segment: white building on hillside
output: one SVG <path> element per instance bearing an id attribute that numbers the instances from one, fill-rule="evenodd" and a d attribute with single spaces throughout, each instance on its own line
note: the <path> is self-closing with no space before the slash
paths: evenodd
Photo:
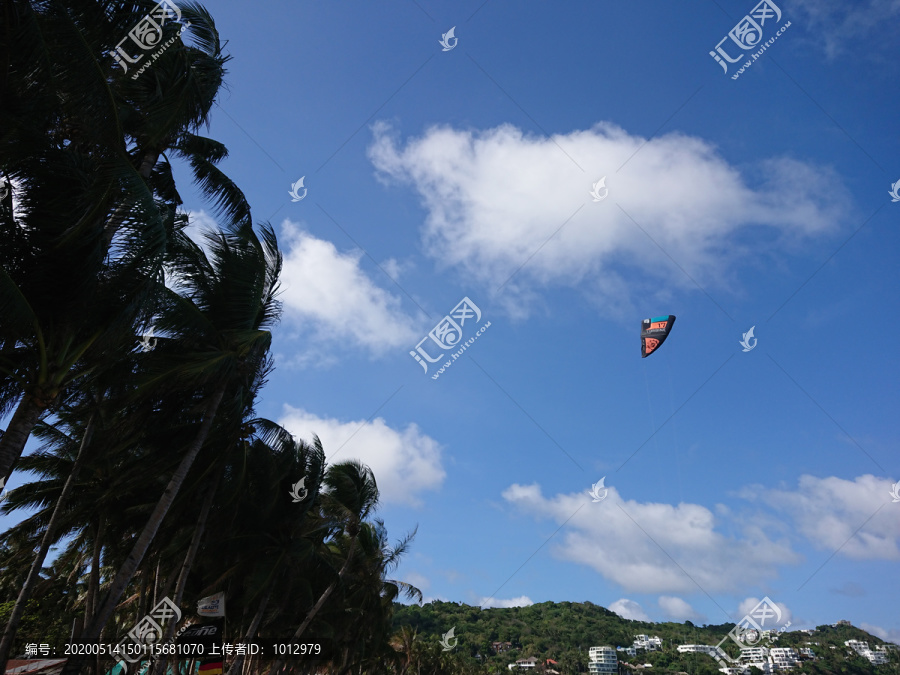
<path id="1" fill-rule="evenodd" d="M 798 655 L 793 648 L 771 648 L 769 651 L 769 657 L 772 664 L 776 670 L 789 670 L 798 665 Z"/>
<path id="2" fill-rule="evenodd" d="M 617 651 L 625 652 L 627 656 L 632 657 L 636 656 L 637 651 L 635 647 L 617 647 Z"/>
<path id="3" fill-rule="evenodd" d="M 600 647 L 591 647 L 589 651 L 589 671 L 591 675 L 614 674 L 618 672 L 618 662 L 616 654 L 616 650 L 608 646 L 602 646 Z"/>
<path id="4" fill-rule="evenodd" d="M 869 647 L 867 641 L 847 640 L 844 644 L 852 649 L 860 655 L 868 659 L 874 665 L 883 665 L 889 661 L 887 651 L 882 646 L 873 651 Z"/>
<path id="5" fill-rule="evenodd" d="M 643 649 L 647 651 L 651 651 L 660 650 L 662 646 L 662 640 L 656 636 L 652 637 L 642 634 L 636 636 L 632 646 L 636 649 Z"/>
<path id="6" fill-rule="evenodd" d="M 747 666 L 756 666 L 765 673 L 773 673 L 773 667 L 769 659 L 769 649 L 762 647 L 741 648 L 740 662 Z"/>
<path id="7" fill-rule="evenodd" d="M 514 663 L 508 664 L 508 670 L 519 669 L 534 669 L 538 663 L 536 659 L 532 658 L 525 659 L 519 659 Z"/>
<path id="8" fill-rule="evenodd" d="M 722 651 L 720 647 L 708 645 L 701 645 L 690 644 L 686 645 L 679 645 L 676 650 L 680 653 L 703 653 L 713 657 L 717 656 L 722 657 Z"/>

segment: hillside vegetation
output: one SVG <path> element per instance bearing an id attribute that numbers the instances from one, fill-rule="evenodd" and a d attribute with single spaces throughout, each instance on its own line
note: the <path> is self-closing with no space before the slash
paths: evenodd
<path id="1" fill-rule="evenodd" d="M 594 603 L 549 602 L 523 607 L 487 609 L 461 604 L 437 601 L 424 605 L 395 605 L 394 630 L 406 635 L 410 651 L 418 644 L 419 662 L 410 664 L 410 673 L 509 673 L 507 665 L 519 659 L 533 657 L 545 666 L 535 671 L 551 668 L 565 675 L 588 672 L 588 649 L 593 646 L 630 647 L 636 634 L 659 636 L 664 646 L 659 652 L 639 652 L 633 659 L 619 651 L 620 669 L 630 673 L 630 667 L 650 662 L 654 674 L 678 673 L 716 675 L 719 667 L 715 660 L 703 654 L 681 654 L 675 649 L 682 644 L 718 644 L 733 627 L 733 623 L 698 626 L 689 621 L 657 623 L 628 620 Z M 843 642 L 852 639 L 867 641 L 872 648 L 885 642 L 863 630 L 852 626 L 819 626 L 813 634 L 789 630 L 778 636 L 777 642 L 762 642 L 763 646 L 794 647 L 811 647 L 818 659 L 794 669 L 793 673 L 900 674 L 900 658 L 894 653 L 891 663 L 877 667 L 848 649 Z M 452 628 L 458 641 L 452 650 L 444 652 L 439 640 Z M 499 654 L 490 647 L 495 642 L 511 642 L 512 649 Z M 725 649 L 737 657 L 738 647 Z M 557 665 L 546 666 L 546 659 L 556 660 Z"/>

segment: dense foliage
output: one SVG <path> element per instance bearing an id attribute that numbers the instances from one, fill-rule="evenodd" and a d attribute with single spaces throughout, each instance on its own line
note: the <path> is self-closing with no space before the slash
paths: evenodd
<path id="1" fill-rule="evenodd" d="M 271 331 L 281 315 L 277 296 L 282 260 L 273 228 L 266 223 L 254 224 L 245 195 L 217 166 L 228 154 L 222 143 L 201 135 L 223 84 L 227 60 L 211 15 L 196 3 L 160 6 L 149 0 L 5 0 L 0 7 L 0 413 L 8 422 L 0 437 L 0 479 L 7 481 L 14 470 L 25 483 L 10 491 L 0 509 L 26 518 L 0 536 L 0 670 L 29 643 L 116 643 L 163 598 L 170 598 L 194 622 L 197 600 L 220 590 L 226 594 L 228 641 L 259 635 L 290 640 L 314 637 L 328 641 L 332 668 L 347 673 L 387 667 L 397 654 L 390 644 L 393 603 L 399 596 L 420 597 L 416 588 L 387 579 L 410 543 L 411 535 L 392 545 L 376 512 L 380 495 L 372 471 L 355 461 L 328 464 L 317 437 L 302 441 L 255 413 L 260 393 L 272 368 Z M 151 11 L 162 34 L 146 31 L 141 38 L 166 47 L 127 72 L 109 55 Z M 189 234 L 175 169 L 189 176 L 219 220 L 219 228 Z M 108 665 L 70 657 L 65 673 L 104 670 Z M 297 663 L 247 663 L 250 672 L 301 668 Z M 23 453 L 28 439 L 38 442 L 36 452 Z M 165 627 L 167 640 L 178 627 L 173 620 Z M 164 673 L 165 660 L 156 660 L 153 673 Z M 241 658 L 227 664 L 240 674 Z"/>
<path id="2" fill-rule="evenodd" d="M 707 655 L 678 653 L 676 647 L 683 644 L 717 645 L 734 624 L 695 626 L 691 621 L 656 623 L 629 620 L 593 603 L 547 602 L 523 607 L 483 609 L 463 604 L 435 601 L 425 605 L 398 605 L 394 615 L 394 628 L 401 635 L 415 636 L 415 642 L 421 645 L 421 655 L 415 665 L 422 665 L 421 670 L 409 670 L 418 673 L 509 673 L 508 665 L 519 659 L 534 658 L 541 664 L 536 671 L 552 669 L 566 675 L 588 672 L 588 650 L 593 646 L 630 647 L 637 634 L 661 637 L 663 650 L 654 652 L 639 651 L 635 658 L 619 652 L 620 670 L 628 671 L 649 662 L 653 673 L 688 673 L 692 675 L 713 675 L 719 672 L 717 662 Z M 884 642 L 860 629 L 850 626 L 820 626 L 812 635 L 797 631 L 785 632 L 767 646 L 812 648 L 819 660 L 806 663 L 794 672 L 817 673 L 900 674 L 900 659 L 895 652 L 892 663 L 876 667 L 849 650 L 843 642 L 853 639 L 867 641 L 872 648 Z M 452 628 L 454 632 L 453 649 L 444 652 L 439 640 Z M 512 649 L 497 653 L 492 644 L 510 642 Z M 548 658 L 557 663 L 547 666 Z"/>

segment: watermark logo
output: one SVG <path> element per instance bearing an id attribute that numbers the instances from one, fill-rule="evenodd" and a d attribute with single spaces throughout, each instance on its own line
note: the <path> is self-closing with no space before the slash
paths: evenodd
<path id="1" fill-rule="evenodd" d="M 303 501 L 308 496 L 308 491 L 305 487 L 305 482 L 306 478 L 305 476 L 292 486 L 292 489 L 289 493 L 294 503 Z"/>
<path id="2" fill-rule="evenodd" d="M 304 183 L 305 175 L 296 182 L 291 185 L 291 189 L 289 192 L 292 198 L 291 202 L 297 202 L 305 198 L 308 190 L 304 187 Z M 303 192 L 302 195 L 297 191 L 301 188 L 303 188 Z"/>
<path id="3" fill-rule="evenodd" d="M 472 337 L 463 342 L 466 323 L 468 320 L 470 327 L 479 322 L 482 316 L 481 310 L 468 297 L 464 297 L 416 346 L 415 350 L 411 350 L 409 354 L 422 366 L 424 372 L 428 374 L 428 363 L 437 363 L 443 358 L 447 350 L 459 348 L 457 352 L 451 353 L 451 360 L 445 362 L 431 378 L 436 379 L 470 346 L 491 325 L 488 321 L 478 329 Z M 442 351 L 437 356 L 432 357 L 423 345 L 428 339 Z"/>
<path id="4" fill-rule="evenodd" d="M 163 624 L 171 620 L 176 622 L 180 621 L 182 615 L 178 606 L 169 597 L 165 597 L 127 633 L 127 637 L 131 639 L 131 646 L 126 638 L 120 641 L 113 653 L 118 663 L 123 668 L 123 672 L 127 672 L 127 662 L 132 664 L 141 661 L 145 656 L 144 649 L 135 650 L 132 645 L 137 645 L 141 648 L 158 643 L 162 638 L 164 634 Z"/>
<path id="5" fill-rule="evenodd" d="M 608 496 L 608 488 L 604 486 L 605 476 L 597 483 L 593 484 L 589 492 L 592 497 L 592 501 L 594 503 L 603 501 Z"/>
<path id="6" fill-rule="evenodd" d="M 891 185 L 891 191 L 888 192 L 892 198 L 892 202 L 900 202 L 900 180 Z"/>
<path id="7" fill-rule="evenodd" d="M 442 38 L 439 42 L 443 47 L 442 51 L 446 52 L 452 50 L 457 46 L 458 40 L 455 36 L 455 25 L 446 33 L 442 34 Z M 452 39 L 452 43 L 450 42 Z"/>
<path id="8" fill-rule="evenodd" d="M 742 341 L 739 342 L 743 348 L 742 352 L 748 352 L 755 348 L 757 344 L 758 340 L 754 336 L 754 332 L 755 326 L 754 324 L 747 332 L 742 334 Z M 752 339 L 752 343 L 750 342 Z"/>
<path id="9" fill-rule="evenodd" d="M 733 79 L 735 79 L 759 57 L 790 24 L 788 21 L 771 39 L 764 43 L 763 38 L 767 21 L 770 25 L 779 23 L 782 17 L 782 13 L 779 7 L 771 0 L 761 0 L 750 12 L 741 19 L 716 46 L 714 51 L 708 52 L 722 68 L 724 73 L 728 74 L 728 64 L 736 63 L 742 59 L 746 51 L 753 49 L 760 48 L 758 52 L 752 54 L 752 60 L 746 62 Z M 733 51 L 735 45 L 741 50 L 736 56 L 732 57 L 728 49 L 722 46 L 729 38 L 731 42 L 726 45 Z"/>
<path id="10" fill-rule="evenodd" d="M 129 64 L 135 64 L 148 55 L 142 53 L 132 56 L 123 48 L 123 44 L 129 39 L 144 52 L 158 47 L 162 47 L 150 57 L 151 61 L 156 60 L 161 53 L 174 42 L 175 36 L 162 45 L 163 29 L 167 21 L 181 23 L 181 10 L 170 0 L 162 0 L 119 42 L 115 49 L 108 52 L 123 69 L 127 73 Z M 190 22 L 185 22 L 178 34 L 182 33 L 190 26 Z M 135 79 L 143 72 L 147 63 L 131 78 Z"/>
<path id="11" fill-rule="evenodd" d="M 899 482 L 892 485 L 892 489 L 890 493 L 892 499 L 892 503 L 900 503 L 900 482 Z M 0 500 L 2 500 L 2 497 L 0 497 Z"/>
<path id="12" fill-rule="evenodd" d="M 458 643 L 458 638 L 454 638 L 455 625 L 447 632 L 443 634 L 440 643 L 443 648 L 442 652 L 443 651 L 449 651 L 456 647 Z M 452 645 L 450 642 L 451 638 L 453 641 Z"/>
<path id="13" fill-rule="evenodd" d="M 157 338 L 154 337 L 154 332 L 152 326 L 148 334 L 142 335 L 142 339 L 140 342 L 141 351 L 144 352 L 152 351 L 155 347 L 157 343 Z"/>
<path id="14" fill-rule="evenodd" d="M 781 621 L 782 611 L 773 601 L 766 596 L 743 617 L 715 647 L 716 653 L 712 656 L 724 667 L 729 667 L 737 662 L 722 649 L 722 644 L 730 639 L 743 649 L 757 646 L 763 638 L 763 631 L 768 619 L 770 628 Z M 792 624 L 789 620 L 778 632 L 783 632 Z"/>
<path id="15" fill-rule="evenodd" d="M 589 194 L 593 197 L 593 202 L 599 202 L 604 200 L 608 195 L 609 191 L 605 185 L 606 175 L 592 185 L 592 189 Z M 600 194 L 600 189 L 604 190 L 602 194 Z"/>

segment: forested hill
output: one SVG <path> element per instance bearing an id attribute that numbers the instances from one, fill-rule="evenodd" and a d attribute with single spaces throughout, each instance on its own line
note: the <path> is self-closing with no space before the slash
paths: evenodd
<path id="1" fill-rule="evenodd" d="M 641 652 L 633 659 L 619 651 L 619 661 L 635 665 L 653 663 L 653 673 L 718 674 L 718 663 L 706 655 L 677 653 L 676 646 L 683 644 L 717 645 L 733 627 L 733 623 L 698 626 L 688 621 L 681 623 L 654 623 L 628 620 L 594 603 L 549 602 L 523 607 L 485 609 L 463 604 L 436 601 L 425 605 L 395 605 L 394 630 L 406 633 L 408 642 L 414 638 L 421 646 L 420 652 L 441 655 L 452 660 L 454 667 L 443 672 L 510 672 L 506 666 L 518 659 L 533 657 L 544 663 L 550 658 L 558 663 L 551 667 L 563 674 L 587 672 L 588 650 L 593 646 L 630 647 L 636 634 L 659 636 L 663 642 L 662 652 Z M 819 659 L 795 669 L 794 673 L 859 673 L 900 674 L 900 657 L 895 653 L 890 664 L 876 667 L 847 648 L 844 641 L 853 639 L 867 641 L 872 648 L 885 642 L 854 626 L 819 626 L 813 634 L 788 630 L 777 637 L 777 642 L 762 642 L 763 646 L 811 648 Z M 452 628 L 458 641 L 451 651 L 443 652 L 439 640 Z M 514 648 L 498 655 L 491 646 L 495 642 L 510 642 Z M 726 650 L 737 656 L 737 646 Z"/>

